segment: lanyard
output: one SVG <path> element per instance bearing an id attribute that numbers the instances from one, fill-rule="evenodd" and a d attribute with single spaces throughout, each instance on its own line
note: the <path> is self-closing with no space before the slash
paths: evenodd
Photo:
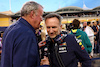
<path id="1" fill-rule="evenodd" d="M 61 67 L 65 67 L 63 62 L 62 61 L 62 60 L 58 52 L 58 46 L 56 42 L 55 44 L 55 52 L 57 60 L 60 66 Z"/>

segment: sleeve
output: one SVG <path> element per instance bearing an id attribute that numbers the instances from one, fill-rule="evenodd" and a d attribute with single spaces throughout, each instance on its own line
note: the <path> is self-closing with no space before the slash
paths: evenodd
<path id="1" fill-rule="evenodd" d="M 75 39 L 73 40 L 74 44 L 74 48 L 76 57 L 77 57 L 82 64 L 82 67 L 91 67 L 91 59 L 90 59 L 88 54 L 85 49 L 86 48 L 82 45 L 81 40 L 80 42 L 77 38 L 76 40 L 76 37 L 72 39 Z"/>
<path id="2" fill-rule="evenodd" d="M 87 50 L 89 54 L 91 53 L 92 49 L 92 45 L 89 38 L 85 32 L 84 33 L 84 37 L 83 35 L 84 43 L 85 45 L 86 43 Z"/>
<path id="3" fill-rule="evenodd" d="M 35 37 L 32 37 L 27 35 L 28 36 L 21 37 L 20 39 L 16 39 L 19 41 L 16 41 L 15 45 L 16 44 L 14 47 L 13 56 L 13 67 L 40 67 L 39 64 L 40 66 L 40 61 L 39 56 L 38 47 Z M 48 67 L 44 65 L 44 66 L 41 67 Z"/>
<path id="4" fill-rule="evenodd" d="M 90 32 L 88 28 L 85 28 L 85 31 L 88 36 L 93 36 L 95 35 L 88 32 Z"/>

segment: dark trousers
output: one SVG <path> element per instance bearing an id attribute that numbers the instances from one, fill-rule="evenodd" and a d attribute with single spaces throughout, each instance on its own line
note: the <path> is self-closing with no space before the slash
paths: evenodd
<path id="1" fill-rule="evenodd" d="M 99 53 L 100 51 L 99 46 L 99 42 L 96 44 L 94 44 L 94 53 Z"/>

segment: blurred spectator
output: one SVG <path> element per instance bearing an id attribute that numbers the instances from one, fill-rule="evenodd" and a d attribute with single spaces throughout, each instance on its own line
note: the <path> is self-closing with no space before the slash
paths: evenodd
<path id="1" fill-rule="evenodd" d="M 100 30 L 100 21 L 98 25 L 99 27 Z"/>
<path id="2" fill-rule="evenodd" d="M 73 27 L 73 29 L 71 29 L 71 34 L 74 34 L 78 40 L 82 41 L 82 43 L 89 55 L 91 53 L 92 47 L 92 46 L 88 37 L 86 33 L 78 28 L 80 28 L 80 21 L 76 19 L 74 19 L 72 23 Z"/>
<path id="3" fill-rule="evenodd" d="M 80 28 L 82 31 L 83 26 L 82 22 L 81 24 L 80 22 Z"/>
<path id="4" fill-rule="evenodd" d="M 94 32 L 92 28 L 89 26 L 91 26 L 91 22 L 87 22 L 87 25 L 84 31 L 86 32 L 89 38 L 92 45 L 92 50 L 91 55 L 93 58 L 93 54 L 94 44 Z"/>
<path id="5" fill-rule="evenodd" d="M 36 34 L 38 41 L 38 43 L 43 40 L 45 40 L 46 36 L 46 34 L 41 30 L 43 30 L 43 26 L 41 24 L 39 28 L 39 29 L 36 30 Z"/>
<path id="6" fill-rule="evenodd" d="M 95 43 L 96 45 L 98 41 L 99 45 L 100 45 L 100 28 L 96 36 Z"/>
<path id="7" fill-rule="evenodd" d="M 87 25 L 87 22 L 83 22 L 83 26 L 82 30 L 84 31 Z"/>
<path id="8" fill-rule="evenodd" d="M 62 24 L 62 28 L 61 31 L 66 31 L 66 25 L 64 24 Z"/>
<path id="9" fill-rule="evenodd" d="M 42 41 L 41 34 L 41 30 L 37 29 L 35 33 L 36 33 L 36 36 L 39 44 L 40 41 Z"/>
<path id="10" fill-rule="evenodd" d="M 97 22 L 95 21 L 93 21 L 93 25 L 92 29 L 94 30 L 94 35 L 96 35 L 98 31 Z"/>
<path id="11" fill-rule="evenodd" d="M 99 31 L 97 24 L 97 22 L 95 21 L 93 21 L 93 25 L 92 29 L 94 30 L 94 39 L 96 39 L 97 32 Z M 99 47 L 98 43 L 95 43 L 94 46 L 94 53 L 99 53 Z"/>
<path id="12" fill-rule="evenodd" d="M 99 30 L 100 28 L 100 22 L 98 21 L 97 20 L 97 26 Z"/>
<path id="13" fill-rule="evenodd" d="M 72 23 L 68 23 L 67 25 L 66 23 L 66 29 L 68 32 L 69 34 L 72 28 L 73 28 Z"/>

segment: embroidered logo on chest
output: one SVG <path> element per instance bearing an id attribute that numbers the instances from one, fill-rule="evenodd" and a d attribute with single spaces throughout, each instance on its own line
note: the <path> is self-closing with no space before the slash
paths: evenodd
<path id="1" fill-rule="evenodd" d="M 63 42 L 63 43 L 59 45 L 59 53 L 63 53 L 67 52 L 67 46 L 66 42 Z"/>

